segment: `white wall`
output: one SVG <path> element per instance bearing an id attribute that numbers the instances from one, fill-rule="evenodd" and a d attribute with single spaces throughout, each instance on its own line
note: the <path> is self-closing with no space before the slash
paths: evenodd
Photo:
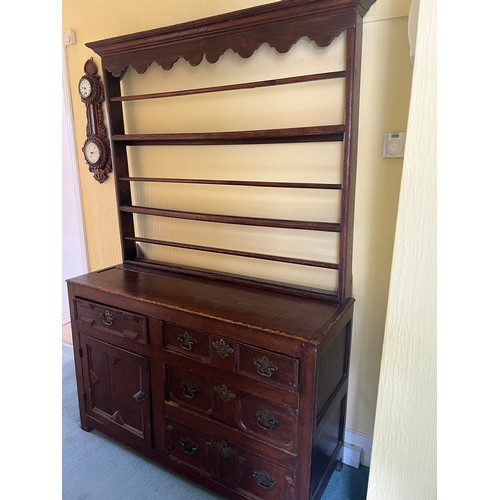
<path id="1" fill-rule="evenodd" d="M 367 500 L 432 500 L 436 497 L 436 181 L 436 39 L 435 0 L 421 0 L 409 118 L 394 249 L 376 414 L 371 467 Z"/>

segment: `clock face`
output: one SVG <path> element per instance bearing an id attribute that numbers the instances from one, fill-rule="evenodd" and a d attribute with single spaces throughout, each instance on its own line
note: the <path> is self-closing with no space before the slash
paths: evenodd
<path id="1" fill-rule="evenodd" d="M 79 87 L 79 91 L 80 95 L 84 98 L 88 98 L 91 95 L 92 91 L 92 86 L 90 82 L 87 78 L 83 78 L 80 80 Z"/>
<path id="2" fill-rule="evenodd" d="M 86 161 L 90 164 L 93 165 L 97 164 L 101 158 L 101 149 L 98 143 L 90 139 L 84 146 L 84 153 Z"/>

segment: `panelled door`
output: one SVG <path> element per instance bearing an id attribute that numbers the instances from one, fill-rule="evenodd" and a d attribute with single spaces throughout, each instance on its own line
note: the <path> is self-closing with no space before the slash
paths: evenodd
<path id="1" fill-rule="evenodd" d="M 111 345 L 80 333 L 80 339 L 83 358 L 83 373 L 85 396 L 85 413 L 95 422 L 113 430 L 115 434 L 126 441 L 147 447 L 151 447 L 150 381 L 149 360 L 145 357 Z"/>

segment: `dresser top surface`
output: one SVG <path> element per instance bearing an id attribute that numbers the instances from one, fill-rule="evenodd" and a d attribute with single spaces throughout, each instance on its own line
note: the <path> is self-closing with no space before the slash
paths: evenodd
<path id="1" fill-rule="evenodd" d="M 289 336 L 298 337 L 311 342 L 318 342 L 326 330 L 352 307 L 354 299 L 349 299 L 344 305 L 319 300 L 297 297 L 275 292 L 254 289 L 238 285 L 223 283 L 214 280 L 183 275 L 171 272 L 156 273 L 124 269 L 121 265 L 69 279 L 69 283 L 114 294 L 145 303 L 196 314 L 218 320 Z"/>

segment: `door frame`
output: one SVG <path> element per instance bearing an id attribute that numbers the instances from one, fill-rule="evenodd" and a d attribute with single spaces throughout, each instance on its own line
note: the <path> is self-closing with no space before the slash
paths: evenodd
<path id="1" fill-rule="evenodd" d="M 63 31 L 62 36 L 62 83 L 63 97 L 62 102 L 65 119 L 63 125 L 67 126 L 67 134 L 62 133 L 63 147 L 66 147 L 69 155 L 69 165 L 62 164 L 63 169 L 67 168 L 67 172 L 72 181 L 71 186 L 74 203 L 74 210 L 76 214 L 75 222 L 77 227 L 78 243 L 76 246 L 79 250 L 78 255 L 71 255 L 72 259 L 78 263 L 78 267 L 82 274 L 88 273 L 88 263 L 82 204 L 76 147 L 72 105 L 69 74 L 67 56 L 67 46 L 75 43 L 74 32 Z M 62 324 L 64 325 L 70 321 L 69 313 L 65 314 L 66 310 L 63 302 L 62 313 Z M 63 229 L 62 234 L 62 243 L 64 249 L 66 236 Z M 66 279 L 72 277 L 62 275 L 64 291 L 64 283 Z M 62 260 L 70 258 L 63 251 Z M 63 301 L 67 300 L 63 291 Z"/>

